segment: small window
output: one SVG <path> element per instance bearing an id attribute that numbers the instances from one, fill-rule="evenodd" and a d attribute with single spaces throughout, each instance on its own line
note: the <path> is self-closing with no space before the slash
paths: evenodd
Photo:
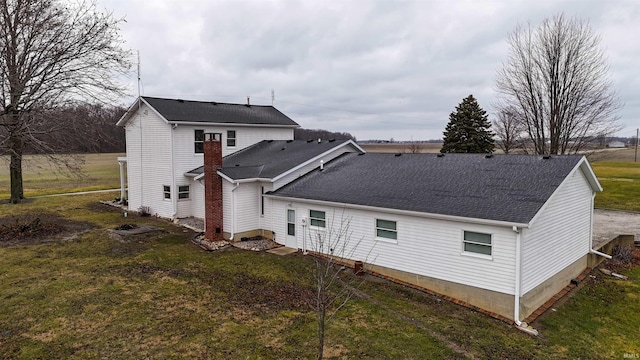
<path id="1" fill-rule="evenodd" d="M 295 236 L 295 210 L 288 209 L 287 212 L 287 234 L 290 236 Z"/>
<path id="2" fill-rule="evenodd" d="M 264 188 L 262 185 L 261 188 L 260 207 L 260 214 L 263 215 L 264 215 L 265 204 L 264 203 Z"/>
<path id="3" fill-rule="evenodd" d="M 464 252 L 474 253 L 492 256 L 492 235 L 490 234 L 481 233 L 466 231 L 464 231 Z"/>
<path id="4" fill-rule="evenodd" d="M 169 186 L 163 185 L 163 189 L 164 199 L 171 199 L 171 187 Z"/>
<path id="5" fill-rule="evenodd" d="M 310 210 L 309 214 L 310 224 L 312 226 L 318 227 L 320 228 L 324 228 L 326 227 L 326 223 L 325 212 L 323 211 Z"/>
<path id="6" fill-rule="evenodd" d="M 189 199 L 190 186 L 186 185 L 187 186 L 179 186 L 178 189 L 178 199 Z"/>
<path id="7" fill-rule="evenodd" d="M 203 153 L 204 151 L 204 141 L 205 137 L 204 134 L 204 130 L 195 130 L 194 133 L 194 152 L 197 153 Z"/>
<path id="8" fill-rule="evenodd" d="M 397 240 L 397 231 L 396 222 L 387 220 L 376 219 L 376 237 L 386 239 Z"/>
<path id="9" fill-rule="evenodd" d="M 228 130 L 227 133 L 227 147 L 235 147 L 236 145 L 236 131 L 234 130 Z"/>

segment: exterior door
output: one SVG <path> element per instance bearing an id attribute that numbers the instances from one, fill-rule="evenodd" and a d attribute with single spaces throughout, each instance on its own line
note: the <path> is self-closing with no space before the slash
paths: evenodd
<path id="1" fill-rule="evenodd" d="M 286 216 L 287 224 L 287 230 L 285 246 L 296 249 L 298 248 L 296 235 L 297 231 L 296 224 L 296 211 L 293 209 L 287 209 L 287 218 Z"/>

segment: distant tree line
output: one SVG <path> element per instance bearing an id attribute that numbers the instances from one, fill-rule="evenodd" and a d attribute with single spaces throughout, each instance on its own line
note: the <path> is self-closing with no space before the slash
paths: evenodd
<path id="1" fill-rule="evenodd" d="M 125 152 L 125 133 L 124 129 L 115 125 L 118 120 L 126 111 L 125 107 L 78 103 L 57 108 L 52 110 L 32 112 L 29 131 L 30 135 L 24 143 L 24 154 L 53 154 L 102 153 Z M 1 147 L 3 156 L 9 153 L 7 148 Z M 7 130 L 0 128 L 0 133 Z"/>
<path id="2" fill-rule="evenodd" d="M 319 139 L 324 140 L 336 139 L 337 140 L 350 139 L 356 142 L 356 137 L 351 134 L 347 132 L 332 132 L 327 130 L 317 129 L 310 129 L 298 128 L 294 130 L 294 140 L 307 140 L 311 139 L 315 140 Z"/>

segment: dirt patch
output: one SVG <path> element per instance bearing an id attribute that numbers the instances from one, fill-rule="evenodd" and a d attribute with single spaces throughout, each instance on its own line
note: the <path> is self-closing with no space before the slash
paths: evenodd
<path id="1" fill-rule="evenodd" d="M 85 207 L 89 210 L 93 212 L 101 213 L 116 212 L 122 212 L 124 211 L 120 208 L 113 206 L 108 205 L 100 202 L 91 202 Z"/>
<path id="2" fill-rule="evenodd" d="M 44 213 L 39 213 L 20 215 L 11 215 L 0 218 L 0 246 L 30 245 L 53 241 L 68 240 L 95 227 L 95 225 L 87 222 L 80 222 L 67 219 L 54 214 Z"/>
<path id="3" fill-rule="evenodd" d="M 233 277 L 233 284 L 227 292 L 230 302 L 236 305 L 245 307 L 252 306 L 267 310 L 299 309 L 303 308 L 308 309 L 310 300 L 314 299 L 314 293 L 313 289 L 291 282 L 277 282 L 264 278 L 252 276 L 244 273 L 234 274 L 223 273 L 217 276 Z"/>

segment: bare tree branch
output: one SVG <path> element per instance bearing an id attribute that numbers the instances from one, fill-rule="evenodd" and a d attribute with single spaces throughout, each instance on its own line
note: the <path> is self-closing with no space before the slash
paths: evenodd
<path id="1" fill-rule="evenodd" d="M 22 156 L 26 146 L 51 155 L 53 162 L 71 170 L 78 168 L 72 162 L 56 161 L 56 147 L 39 137 L 46 128 L 52 133 L 73 130 L 74 123 L 52 116 L 58 108 L 82 101 L 96 102 L 103 104 L 111 103 L 113 98 L 124 94 L 124 88 L 118 81 L 118 76 L 126 74 L 130 66 L 130 53 L 121 48 L 123 43 L 118 27 L 124 19 L 115 19 L 112 14 L 98 12 L 95 0 L 64 1 L 60 0 L 0 0 L 0 130 L 0 143 L 11 158 L 10 170 L 11 178 L 11 202 L 16 203 L 24 197 L 22 186 Z"/>
<path id="2" fill-rule="evenodd" d="M 536 29 L 519 26 L 506 38 L 511 49 L 508 58 L 498 73 L 496 87 L 501 95 L 497 113 L 509 113 L 521 122 L 536 154 L 562 154 L 579 152 L 585 143 L 604 133 L 610 133 L 617 128 L 617 113 L 621 104 L 610 80 L 604 54 L 600 48 L 600 37 L 593 32 L 588 22 L 576 18 L 566 19 L 562 14 L 546 20 Z"/>

